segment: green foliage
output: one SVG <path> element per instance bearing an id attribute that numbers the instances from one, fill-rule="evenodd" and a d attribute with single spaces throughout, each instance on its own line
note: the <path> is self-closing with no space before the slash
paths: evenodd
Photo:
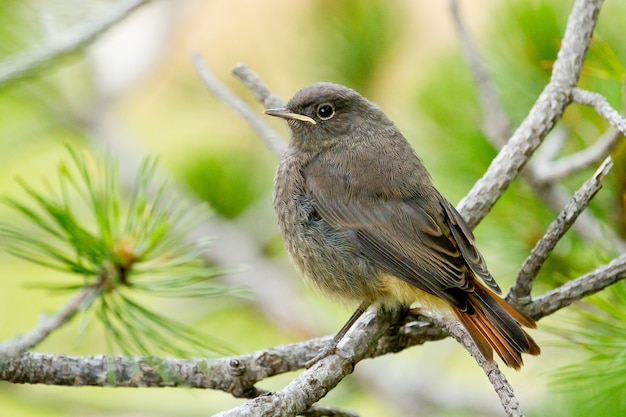
<path id="1" fill-rule="evenodd" d="M 442 57 L 439 65 L 428 75 L 416 98 L 419 109 L 433 124 L 428 127 L 433 129 L 422 134 L 421 140 L 431 142 L 423 143 L 437 153 L 430 162 L 440 164 L 439 169 L 445 170 L 452 166 L 459 172 L 463 172 L 455 182 L 459 188 L 466 191 L 485 170 L 490 160 L 495 156 L 495 152 L 486 140 L 480 128 L 480 109 L 469 70 L 459 55 Z"/>
<path id="2" fill-rule="evenodd" d="M 562 335 L 588 353 L 589 357 L 561 369 L 555 373 L 554 378 L 557 388 L 569 394 L 571 408 L 568 415 L 577 416 L 610 416 L 619 414 L 618 410 L 626 410 L 626 380 L 624 376 L 626 372 L 626 323 L 626 282 L 621 282 L 610 287 L 602 293 L 591 297 L 585 309 L 576 309 L 578 320 L 573 324 L 573 328 L 561 331 Z"/>
<path id="3" fill-rule="evenodd" d="M 214 151 L 195 156 L 192 162 L 186 164 L 182 169 L 182 173 L 187 183 L 198 196 L 209 203 L 215 211 L 226 218 L 235 218 L 265 192 L 271 180 L 271 171 L 265 170 L 266 166 L 258 156 L 249 151 L 237 148 L 229 148 L 225 147 L 219 151 Z M 267 176 L 255 175 L 258 171 L 267 171 Z"/>
<path id="4" fill-rule="evenodd" d="M 347 85 L 365 94 L 376 73 L 383 66 L 385 58 L 389 56 L 389 52 L 399 32 L 399 21 L 401 14 L 396 5 L 384 0 L 371 0 L 366 2 L 358 0 L 345 0 L 340 2 L 329 0 L 317 2 L 314 12 L 314 23 L 316 56 L 325 62 L 319 63 L 320 67 L 330 68 L 332 73 L 326 75 L 333 81 Z"/>
<path id="5" fill-rule="evenodd" d="M 26 203 L 7 196 L 5 202 L 27 220 L 29 231 L 10 224 L 0 224 L 0 239 L 8 252 L 37 264 L 80 276 L 80 282 L 46 285 L 51 289 L 78 290 L 85 287 L 97 288 L 97 294 L 84 309 L 93 312 L 101 321 L 114 342 L 126 353 L 172 353 L 184 356 L 191 353 L 204 354 L 208 351 L 226 352 L 226 348 L 214 338 L 199 334 L 193 329 L 141 305 L 134 298 L 142 294 L 172 297 L 211 297 L 234 292 L 211 284 L 207 281 L 227 271 L 204 266 L 200 256 L 208 249 L 208 241 L 187 242 L 187 236 L 209 214 L 205 206 L 190 208 L 169 193 L 164 185 L 153 187 L 151 181 L 156 165 L 156 159 L 146 159 L 139 169 L 128 203 L 122 204 L 117 164 L 111 156 L 95 157 L 87 152 L 80 153 L 69 148 L 72 164 L 60 163 L 58 173 L 58 187 L 45 183 L 46 192 L 41 192 L 19 179 L 29 199 Z"/>
<path id="6" fill-rule="evenodd" d="M 566 18 L 571 8 L 571 2 L 567 1 L 548 2 L 539 0 L 506 2 L 496 13 L 499 17 L 488 32 L 487 61 L 491 69 L 491 73 L 499 89 L 504 106 L 515 123 L 519 123 L 550 78 L 552 67 L 557 55 L 566 24 Z M 617 108 L 623 108 L 622 100 L 624 76 L 624 61 L 626 53 L 622 40 L 621 24 L 615 19 L 599 23 L 584 64 L 579 85 L 602 94 Z M 566 117 L 564 123 L 574 132 L 581 122 L 592 122 L 602 129 L 606 128 L 605 121 L 592 110 L 583 108 L 584 117 Z M 621 14 L 626 12 L 625 4 L 607 4 L 600 16 L 610 13 Z M 578 105 L 567 111 L 572 114 L 580 115 Z"/>
<path id="7" fill-rule="evenodd" d="M 499 88 L 499 93 L 504 107 L 515 125 L 519 124 L 549 80 L 553 63 L 557 55 L 571 5 L 562 1 L 548 2 L 540 0 L 506 2 L 492 13 L 497 17 L 487 32 L 488 46 L 483 48 L 487 54 L 485 58 L 495 83 Z"/>

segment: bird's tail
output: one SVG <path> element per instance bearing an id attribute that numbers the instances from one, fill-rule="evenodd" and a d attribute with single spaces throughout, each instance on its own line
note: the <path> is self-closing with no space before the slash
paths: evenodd
<path id="1" fill-rule="evenodd" d="M 475 291 L 467 293 L 469 307 L 464 311 L 455 308 L 456 314 L 471 336 L 484 357 L 488 360 L 493 360 L 493 349 L 500 356 L 506 365 L 515 369 L 520 369 L 523 364 L 522 352 L 537 356 L 540 352 L 540 348 L 532 338 L 522 329 L 521 325 L 531 328 L 536 328 L 535 322 L 518 311 L 504 300 L 477 282 L 475 282 Z"/>

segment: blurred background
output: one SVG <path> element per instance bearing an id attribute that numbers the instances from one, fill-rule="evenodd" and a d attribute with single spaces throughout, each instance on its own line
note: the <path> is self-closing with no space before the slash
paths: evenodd
<path id="1" fill-rule="evenodd" d="M 99 150 L 108 149 L 120 159 L 122 175 L 132 176 L 143 156 L 159 156 L 159 175 L 191 200 L 206 200 L 215 213 L 203 231 L 215 241 L 208 258 L 219 265 L 244 266 L 243 271 L 220 278 L 223 284 L 249 287 L 251 297 L 198 301 L 164 300 L 151 307 L 226 341 L 238 354 L 337 332 L 355 307 L 332 304 L 304 285 L 287 258 L 274 220 L 271 199 L 273 173 L 278 160 L 240 117 L 210 94 L 194 70 L 191 55 L 198 51 L 217 77 L 261 114 L 262 107 L 229 71 L 240 61 L 258 73 L 274 93 L 286 100 L 299 88 L 319 80 L 347 84 L 383 107 L 422 157 L 440 191 L 455 205 L 485 171 L 496 152 L 481 130 L 481 110 L 471 72 L 464 59 L 447 2 L 327 0 L 297 1 L 157 0 L 140 8 L 84 49 L 54 61 L 21 79 L 0 85 L 0 193 L 18 198 L 24 194 L 14 179 L 17 174 L 33 185 L 52 183 L 59 161 L 67 158 L 65 144 Z M 452 340 L 443 340 L 363 363 L 321 402 L 369 416 L 501 416 L 501 406 L 487 379 L 471 357 Z M 460 12 L 495 83 L 504 108 L 514 127 L 520 123 L 547 82 L 573 1 L 485 0 L 479 3 L 459 0 Z M 584 363 L 596 353 L 581 333 L 589 324 L 576 310 L 604 313 L 594 303 L 582 303 L 540 321 L 538 330 L 530 332 L 542 347 L 542 356 L 527 358 L 522 372 L 504 370 L 528 416 L 620 415 L 626 408 L 623 395 L 601 396 L 626 389 L 624 378 L 585 372 L 563 373 L 564 367 Z M 0 407 L 2 416 L 129 416 L 210 415 L 243 402 L 220 392 L 180 389 L 120 389 L 19 386 L 0 382 Z M 476 230 L 477 242 L 501 288 L 508 289 L 524 259 L 555 216 L 528 184 L 517 180 Z M 0 5 L 0 68 L 32 48 L 53 43 L 98 22 L 124 1 L 33 0 L 1 0 Z M 0 341 L 32 329 L 42 312 L 55 312 L 71 295 L 29 288 L 38 283 L 69 279 L 60 274 L 0 253 Z M 622 28 L 626 2 L 606 0 L 580 85 L 603 94 L 616 109 L 623 110 L 626 51 Z M 611 260 L 618 252 L 610 242 L 583 238 L 571 231 L 559 244 L 534 285 L 535 296 Z M 626 239 L 624 143 L 613 148 L 615 167 L 590 209 L 604 230 Z M 74 321 L 49 337 L 36 351 L 80 355 L 109 353 L 99 324 Z M 553 134 L 565 142 L 558 156 L 587 147 L 607 130 L 607 124 L 587 107 L 571 106 Z M 594 171 L 594 167 L 566 179 L 561 186 L 572 192 Z M 291 373 L 259 383 L 263 389 L 278 390 L 295 376 Z M 13 222 L 15 214 L 0 204 L 0 219 Z M 267 122 L 287 138 L 286 126 L 267 117 Z M 605 334 L 611 341 L 626 347 L 623 335 Z M 596 298 L 601 301 L 617 295 L 608 293 Z M 624 316 L 625 306 L 612 304 Z M 603 398 L 601 406 L 588 398 Z"/>

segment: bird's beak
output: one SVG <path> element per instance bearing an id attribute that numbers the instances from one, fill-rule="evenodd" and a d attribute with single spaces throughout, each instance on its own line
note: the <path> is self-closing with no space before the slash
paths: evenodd
<path id="1" fill-rule="evenodd" d="M 312 124 L 316 124 L 315 120 L 307 116 L 296 113 L 291 112 L 285 108 L 278 108 L 276 109 L 268 109 L 264 111 L 265 114 L 282 118 L 287 119 L 293 119 L 308 122 Z"/>

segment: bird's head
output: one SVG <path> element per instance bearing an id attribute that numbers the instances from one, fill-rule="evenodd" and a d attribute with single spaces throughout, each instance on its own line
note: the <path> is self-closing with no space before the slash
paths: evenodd
<path id="1" fill-rule="evenodd" d="M 308 86 L 300 90 L 292 97 L 284 108 L 266 110 L 265 114 L 282 118 L 286 120 L 292 132 L 292 144 L 299 149 L 312 151 L 319 150 L 332 146 L 339 142 L 366 140 L 376 132 L 387 127 L 394 127 L 392 123 L 377 105 L 372 103 L 350 88 L 332 83 L 320 82 Z"/>

